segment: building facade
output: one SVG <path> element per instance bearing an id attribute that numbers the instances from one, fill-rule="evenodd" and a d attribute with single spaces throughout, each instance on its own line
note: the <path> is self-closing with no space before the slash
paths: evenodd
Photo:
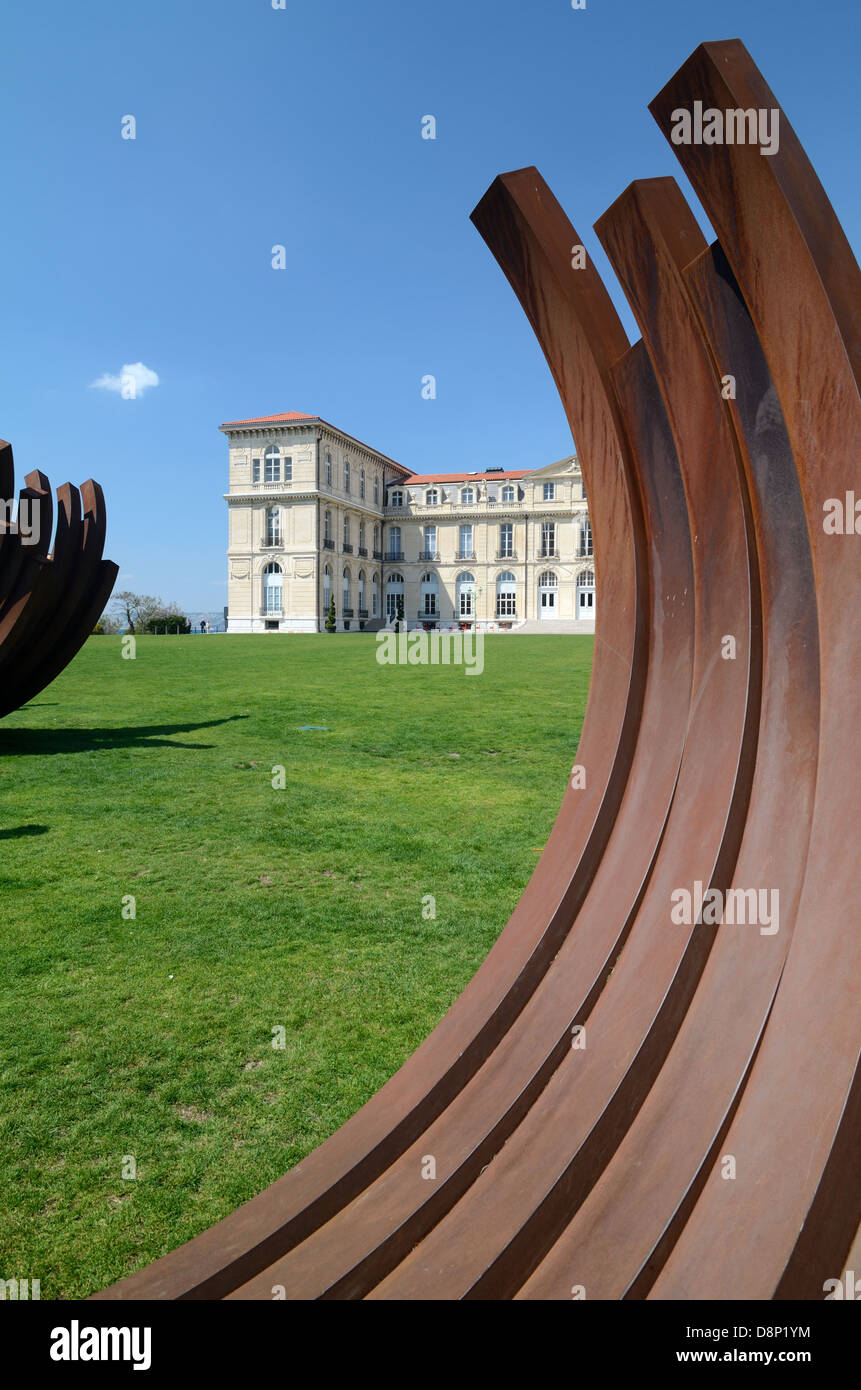
<path id="1" fill-rule="evenodd" d="M 293 413 L 228 422 L 220 426 L 229 442 L 228 632 L 322 632 L 333 597 L 338 631 L 374 630 L 402 616 L 408 627 L 472 627 L 488 631 L 514 631 L 531 622 L 594 624 L 596 599 L 591 529 L 581 473 L 575 455 L 539 469 L 418 475 L 317 417 Z"/>

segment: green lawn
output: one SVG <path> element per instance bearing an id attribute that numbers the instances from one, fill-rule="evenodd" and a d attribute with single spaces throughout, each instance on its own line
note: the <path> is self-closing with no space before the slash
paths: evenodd
<path id="1" fill-rule="evenodd" d="M 591 637 L 489 637 L 482 676 L 451 667 L 379 666 L 372 636 L 139 638 L 136 661 L 122 660 L 120 638 L 92 638 L 68 671 L 30 705 L 0 724 L 0 879 L 0 1278 L 40 1278 L 42 1298 L 82 1296 L 164 1254 L 270 1183 L 340 1125 L 390 1076 L 446 1011 L 485 955 L 527 882 L 556 813 L 574 756 L 589 685 Z M 272 788 L 272 769 L 286 767 L 287 789 Z M 436 897 L 436 919 L 422 918 L 422 898 Z M 136 898 L 136 918 L 122 917 L 126 896 Z M 123 1180 L 128 1155 L 136 1161 L 137 1180 Z M 271 1046 L 277 1027 L 287 1030 L 284 1049 Z"/>

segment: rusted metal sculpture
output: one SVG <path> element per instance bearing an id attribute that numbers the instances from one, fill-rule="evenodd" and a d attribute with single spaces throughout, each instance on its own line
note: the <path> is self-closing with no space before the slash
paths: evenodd
<path id="1" fill-rule="evenodd" d="M 467 989 L 425 1043 L 353 1119 L 281 1180 L 195 1240 L 98 1296 L 109 1298 L 271 1298 L 279 1285 L 289 1298 L 570 1298 L 574 1286 L 591 1298 L 820 1298 L 860 1248 L 859 1079 L 861 940 L 845 833 L 861 821 L 861 788 L 846 739 L 861 721 L 861 537 L 830 533 L 822 518 L 858 486 L 860 277 L 842 230 L 791 128 L 741 42 L 703 44 L 651 107 L 668 139 L 681 130 L 678 111 L 754 112 L 778 119 L 779 147 L 763 154 L 758 143 L 672 143 L 720 239 L 710 248 L 672 178 L 635 182 L 596 225 L 643 334 L 631 347 L 597 272 L 574 253 L 581 240 L 534 168 L 498 178 L 472 216 L 535 328 L 568 414 L 588 488 L 601 593 L 593 677 L 574 778 L 538 867 L 508 925 Z M 421 1176 L 428 1155 L 435 1159 L 436 1179 Z"/>
<path id="2" fill-rule="evenodd" d="M 100 486 L 89 479 L 80 490 L 67 483 L 57 490 L 56 531 L 54 535 L 54 504 L 49 479 L 38 470 L 28 474 L 18 497 L 17 518 L 11 514 L 14 495 L 14 465 L 11 445 L 0 439 L 0 495 L 4 512 L 0 521 L 0 718 L 31 700 L 69 664 L 92 631 L 109 598 L 118 573 L 118 566 L 102 559 L 106 525 L 104 497 Z"/>

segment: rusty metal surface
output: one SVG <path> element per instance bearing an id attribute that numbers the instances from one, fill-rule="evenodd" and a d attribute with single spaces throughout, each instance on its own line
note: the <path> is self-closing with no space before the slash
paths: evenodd
<path id="1" fill-rule="evenodd" d="M 630 347 L 597 272 L 572 265 L 578 235 L 534 168 L 498 178 L 472 216 L 533 324 L 564 403 L 587 483 L 601 592 L 592 686 L 577 761 L 587 769 L 587 790 L 568 790 L 543 856 L 510 922 L 461 999 L 397 1075 L 342 1129 L 285 1177 L 197 1239 L 95 1297 L 272 1298 L 275 1285 L 289 1298 L 569 1298 L 576 1284 L 591 1298 L 823 1298 L 823 1282 L 850 1267 L 861 1215 L 858 1162 L 861 941 L 845 839 L 861 813 L 847 736 L 859 722 L 861 542 L 823 530 L 823 504 L 855 488 L 861 420 L 858 389 L 859 271 L 814 172 L 780 111 L 780 149 L 765 157 L 756 145 L 673 145 L 719 237 L 709 248 L 673 179 L 635 182 L 596 225 L 643 336 Z M 679 107 L 780 109 L 741 43 L 702 45 L 651 106 L 666 135 Z M 768 894 L 780 925 L 672 920 L 674 894 L 694 886 Z M 22 578 L 0 549 L 0 584 L 19 595 Z M 437 1179 L 422 1179 L 425 1156 L 436 1158 Z"/>
<path id="2" fill-rule="evenodd" d="M 5 517 L 0 525 L 0 718 L 21 707 L 47 686 L 77 654 L 106 606 L 118 574 L 118 566 L 103 559 L 106 525 L 104 498 L 100 486 L 89 479 L 80 490 L 67 483 L 58 488 L 56 530 L 51 485 L 43 472 L 28 473 L 18 501 L 38 508 L 38 531 L 31 544 Z M 14 497 L 14 465 L 11 445 L 0 440 L 0 497 L 5 503 Z"/>

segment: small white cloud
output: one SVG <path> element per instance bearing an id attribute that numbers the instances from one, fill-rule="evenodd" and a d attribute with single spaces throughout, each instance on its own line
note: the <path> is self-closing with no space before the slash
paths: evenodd
<path id="1" fill-rule="evenodd" d="M 141 362 L 131 364 L 124 364 L 117 375 L 106 373 L 91 383 L 91 387 L 120 393 L 125 399 L 137 399 L 148 389 L 158 386 L 159 380 L 158 374 Z"/>

